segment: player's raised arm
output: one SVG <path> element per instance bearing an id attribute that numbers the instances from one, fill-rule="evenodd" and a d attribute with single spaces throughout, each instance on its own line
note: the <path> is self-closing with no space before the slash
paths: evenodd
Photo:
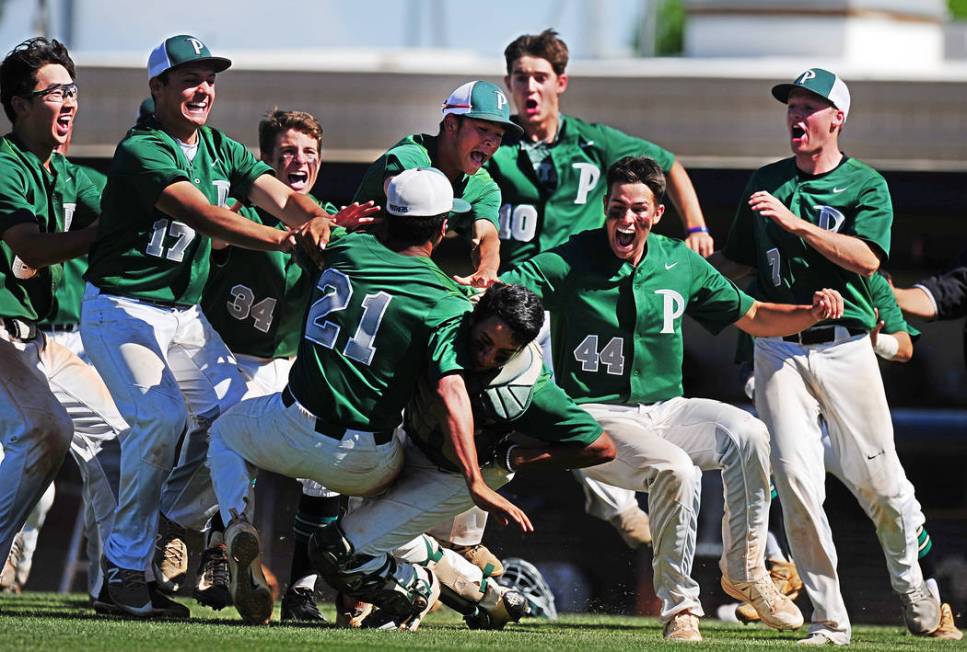
<path id="1" fill-rule="evenodd" d="M 155 204 L 158 210 L 202 233 L 235 245 L 256 250 L 288 250 L 293 245 L 290 236 L 285 232 L 252 222 L 241 217 L 230 209 L 212 205 L 206 197 L 188 181 L 178 181 L 164 188 Z"/>

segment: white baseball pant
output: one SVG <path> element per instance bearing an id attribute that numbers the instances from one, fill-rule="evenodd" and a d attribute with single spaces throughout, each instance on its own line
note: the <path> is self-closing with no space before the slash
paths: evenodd
<path id="1" fill-rule="evenodd" d="M 366 500 L 358 507 L 342 518 L 340 526 L 356 553 L 375 556 L 374 560 L 360 567 L 364 571 L 377 571 L 383 562 L 382 557 L 406 545 L 435 526 L 467 511 L 473 504 L 464 479 L 460 473 L 443 471 L 426 457 L 414 444 L 408 442 L 404 448 L 405 458 L 401 472 L 386 493 Z M 491 488 L 497 489 L 512 480 L 513 474 L 503 469 L 488 466 L 482 469 L 483 478 Z"/>
<path id="2" fill-rule="evenodd" d="M 654 572 L 656 592 L 662 602 L 661 617 L 664 621 L 687 609 L 698 615 L 702 615 L 698 585 L 690 576 L 695 548 L 700 495 L 701 470 L 721 469 L 725 502 L 722 530 L 724 549 L 720 565 L 722 572 L 732 580 L 746 581 L 765 574 L 764 557 L 770 500 L 768 434 L 763 423 L 738 408 L 712 400 L 676 398 L 649 406 L 635 406 L 588 404 L 583 406 L 612 437 L 618 450 L 616 460 L 586 469 L 587 476 L 606 484 L 633 491 L 648 491 L 651 523 L 654 540 Z"/>
<path id="3" fill-rule="evenodd" d="M 224 523 L 229 524 L 233 510 L 240 514 L 247 513 L 251 521 L 251 491 L 258 468 L 293 478 L 308 478 L 344 495 L 368 496 L 383 492 L 398 475 L 403 463 L 403 452 L 398 438 L 394 436 L 388 443 L 377 445 L 373 432 L 348 429 L 337 437 L 316 432 L 317 418 L 295 401 L 286 407 L 280 393 L 244 400 L 221 417 L 212 428 L 210 449 L 208 458 L 215 490 Z"/>
<path id="4" fill-rule="evenodd" d="M 287 386 L 289 373 L 296 358 L 264 358 L 242 354 L 235 354 L 239 368 L 246 380 L 247 388 L 244 398 L 254 398 L 280 392 Z M 340 496 L 337 492 L 331 491 L 319 483 L 307 478 L 298 478 L 305 495 L 322 498 Z"/>
<path id="5" fill-rule="evenodd" d="M 0 396 L 0 428 L 3 460 L 0 464 L 0 559 L 6 559 L 11 542 L 56 475 L 69 449 L 79 466 L 84 484 L 84 498 L 93 508 L 98 531 L 103 542 L 111 534 L 116 503 L 117 477 L 117 439 L 126 436 L 128 429 L 104 383 L 94 368 L 82 361 L 78 356 L 41 333 L 35 340 L 26 343 L 12 339 L 4 329 L 0 328 Z"/>
<path id="6" fill-rule="evenodd" d="M 848 644 L 852 629 L 839 586 L 836 552 L 829 523 L 823 508 L 825 497 L 825 469 L 820 416 L 829 424 L 830 458 L 844 482 L 873 521 L 887 561 L 894 591 L 905 592 L 922 587 L 923 578 L 917 559 L 916 528 L 912 519 L 911 496 L 904 491 L 905 474 L 895 451 L 892 424 L 875 355 L 867 335 L 851 336 L 845 328 L 837 327 L 835 342 L 806 346 L 776 338 L 757 338 L 755 345 L 755 407 L 772 434 L 772 460 L 775 483 L 784 513 L 785 528 L 790 547 L 814 608 L 809 633 L 820 633 L 837 643 Z"/>
<path id="7" fill-rule="evenodd" d="M 121 440 L 121 477 L 115 527 L 103 553 L 114 563 L 126 569 L 145 569 L 150 559 L 160 511 L 182 526 L 200 529 L 217 508 L 206 464 L 209 427 L 212 421 L 240 399 L 245 389 L 244 379 L 238 371 L 235 360 L 197 305 L 187 308 L 162 306 L 101 292 L 88 283 L 82 306 L 81 329 L 85 350 L 108 386 L 122 415 L 130 425 L 130 431 Z M 184 438 L 176 467 L 175 452 L 182 434 L 188 426 L 190 415 L 192 427 Z"/>

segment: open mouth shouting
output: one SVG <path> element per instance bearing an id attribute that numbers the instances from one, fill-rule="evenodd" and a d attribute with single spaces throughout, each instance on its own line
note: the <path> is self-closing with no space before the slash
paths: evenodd
<path id="1" fill-rule="evenodd" d="M 615 228 L 614 237 L 614 242 L 618 251 L 629 253 L 634 249 L 636 230 L 634 226 L 620 226 Z"/>
<path id="2" fill-rule="evenodd" d="M 470 151 L 468 157 L 470 161 L 474 166 L 478 168 L 484 164 L 490 157 L 488 154 L 480 150 L 475 149 Z"/>
<path id="3" fill-rule="evenodd" d="M 795 144 L 800 144 L 807 140 L 808 140 L 805 128 L 800 124 L 796 124 L 791 126 L 790 130 L 792 142 Z"/>
<path id="4" fill-rule="evenodd" d="M 60 138 L 67 138 L 70 132 L 73 119 L 73 113 L 62 113 L 58 115 L 55 124 L 55 129 L 56 135 Z"/>
<path id="5" fill-rule="evenodd" d="M 297 171 L 289 172 L 286 176 L 285 181 L 288 186 L 294 190 L 305 190 L 309 180 L 309 173 L 305 171 Z"/>

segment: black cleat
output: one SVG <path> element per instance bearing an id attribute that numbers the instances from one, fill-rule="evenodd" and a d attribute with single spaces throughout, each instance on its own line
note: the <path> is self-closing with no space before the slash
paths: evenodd
<path id="1" fill-rule="evenodd" d="M 289 589 L 283 597 L 281 608 L 281 621 L 308 622 L 326 625 L 326 619 L 319 610 L 315 600 L 315 590 L 303 587 L 295 587 Z"/>
<path id="2" fill-rule="evenodd" d="M 201 564 L 197 576 L 197 583 L 193 595 L 199 603 L 215 610 L 219 610 L 232 604 L 228 558 L 226 545 L 222 543 L 207 548 L 203 553 Z"/>

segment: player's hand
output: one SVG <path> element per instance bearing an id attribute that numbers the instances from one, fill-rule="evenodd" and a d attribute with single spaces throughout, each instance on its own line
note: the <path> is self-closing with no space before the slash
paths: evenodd
<path id="1" fill-rule="evenodd" d="M 875 349 L 877 342 L 878 336 L 879 334 L 885 326 L 885 321 L 881 320 L 880 317 L 878 308 L 874 308 L 876 323 L 874 327 L 870 332 L 870 336 L 872 345 Z"/>
<path id="2" fill-rule="evenodd" d="M 330 217 L 336 225 L 351 230 L 372 224 L 376 220 L 373 216 L 380 211 L 380 207 L 371 200 L 362 204 L 355 202 L 347 206 L 342 207 L 340 211 Z"/>
<path id="3" fill-rule="evenodd" d="M 685 240 L 685 245 L 706 259 L 714 250 L 714 240 L 710 234 L 706 232 L 696 232 L 688 235 Z"/>
<path id="4" fill-rule="evenodd" d="M 811 308 L 811 313 L 817 321 L 821 321 L 829 319 L 837 319 L 843 316 L 844 308 L 844 301 L 842 296 L 838 291 L 831 289 L 823 289 L 814 293 L 813 302 Z"/>
<path id="5" fill-rule="evenodd" d="M 501 525 L 507 525 L 514 522 L 524 532 L 533 532 L 534 528 L 528 516 L 519 508 L 492 489 L 481 479 L 469 485 L 469 490 L 473 501 L 476 506 L 486 511 L 498 520 Z"/>
<path id="6" fill-rule="evenodd" d="M 496 270 L 477 269 L 473 274 L 466 276 L 453 275 L 453 279 L 459 284 L 476 288 L 485 289 L 489 287 L 498 280 L 498 276 Z"/>
<path id="7" fill-rule="evenodd" d="M 315 264 L 321 267 L 324 260 L 323 254 L 330 237 L 332 222 L 329 216 L 319 216 L 306 222 L 291 232 L 296 242 Z"/>
<path id="8" fill-rule="evenodd" d="M 803 220 L 796 216 L 782 203 L 767 191 L 758 191 L 750 196 L 748 203 L 752 210 L 773 221 L 786 231 L 792 231 Z"/>

